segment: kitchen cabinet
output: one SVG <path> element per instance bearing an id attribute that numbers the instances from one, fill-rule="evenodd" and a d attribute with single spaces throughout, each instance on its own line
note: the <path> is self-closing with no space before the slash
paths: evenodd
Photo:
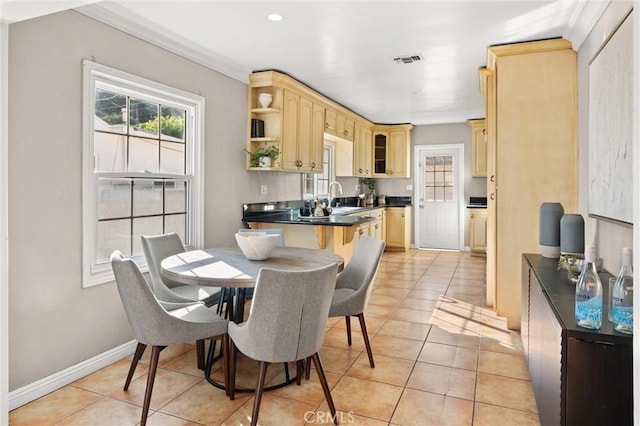
<path id="1" fill-rule="evenodd" d="M 517 284 L 521 277 L 521 263 L 519 258 L 523 253 L 538 251 L 538 212 L 540 204 L 547 201 L 561 202 L 567 212 L 577 212 L 577 92 L 576 55 L 568 41 L 560 39 L 539 41 L 489 47 L 486 68 L 480 70 L 481 89 L 485 97 L 485 111 L 487 147 L 487 304 L 493 307 L 497 315 L 506 317 L 509 329 L 520 328 L 521 290 Z"/>
<path id="2" fill-rule="evenodd" d="M 339 169 L 340 176 L 374 177 L 374 142 L 372 135 L 374 124 L 287 75 L 274 71 L 263 71 L 250 74 L 248 92 L 247 153 L 255 153 L 258 147 L 274 145 L 280 149 L 280 155 L 270 168 L 251 167 L 250 155 L 247 155 L 247 169 L 295 172 L 322 172 L 322 148 L 325 139 L 337 143 L 342 150 L 340 160 L 348 161 L 348 165 Z M 375 177 L 410 177 L 410 132 L 413 126 L 409 124 L 397 125 L 377 125 L 377 131 L 384 135 L 384 141 L 378 153 L 382 155 L 381 160 L 375 163 L 383 168 Z M 272 102 L 267 107 L 259 103 L 260 94 L 271 94 Z M 256 135 L 256 128 L 262 130 Z"/>
<path id="3" fill-rule="evenodd" d="M 607 321 L 608 305 L 605 297 L 602 327 L 598 330 L 583 329 L 576 325 L 574 315 L 575 285 L 568 280 L 566 270 L 557 270 L 557 260 L 526 253 L 522 258 L 522 309 L 521 336 L 538 409 L 540 423 L 544 425 L 633 425 L 633 336 L 622 334 L 614 331 L 611 323 Z M 600 275 L 605 288 L 603 292 L 607 296 L 609 274 L 603 271 Z"/>
<path id="4" fill-rule="evenodd" d="M 372 131 L 370 126 L 357 122 L 355 125 L 355 132 L 353 146 L 353 176 L 362 177 L 371 177 L 372 173 L 372 151 L 373 147 L 372 143 Z"/>
<path id="5" fill-rule="evenodd" d="M 283 170 L 306 172 L 321 172 L 323 168 L 323 160 L 322 162 L 324 110 L 322 106 L 290 89 L 284 89 L 284 101 L 281 164 Z"/>
<path id="6" fill-rule="evenodd" d="M 381 177 L 410 178 L 410 150 L 411 144 L 410 133 L 413 128 L 413 125 L 397 125 L 381 126 L 377 125 L 373 127 L 373 177 Z"/>
<path id="7" fill-rule="evenodd" d="M 324 132 L 328 134 L 344 140 L 353 141 L 354 139 L 354 125 L 355 121 L 340 111 L 329 108 L 325 109 L 325 119 Z"/>
<path id="8" fill-rule="evenodd" d="M 486 252 L 486 233 L 487 213 L 487 209 L 477 208 L 470 209 L 470 228 L 469 232 L 470 246 L 471 250 L 475 252 Z"/>
<path id="9" fill-rule="evenodd" d="M 386 244 L 385 251 L 406 251 L 410 248 L 411 234 L 411 211 L 409 207 L 387 207 L 385 224 L 386 230 Z"/>
<path id="10" fill-rule="evenodd" d="M 473 119 L 466 122 L 471 126 L 472 156 L 472 177 L 487 177 L 487 145 L 486 136 L 485 119 Z"/>

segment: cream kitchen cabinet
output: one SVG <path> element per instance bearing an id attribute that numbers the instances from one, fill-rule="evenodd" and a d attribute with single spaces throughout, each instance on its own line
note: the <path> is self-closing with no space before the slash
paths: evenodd
<path id="1" fill-rule="evenodd" d="M 373 128 L 373 177 L 383 177 L 410 178 L 410 150 L 411 144 L 410 133 L 413 128 L 413 125 L 393 125 L 385 126 L 375 125 Z"/>
<path id="2" fill-rule="evenodd" d="M 386 230 L 386 244 L 385 251 L 406 251 L 410 248 L 411 234 L 411 211 L 410 207 L 387 207 L 385 224 Z"/>
<path id="3" fill-rule="evenodd" d="M 324 108 L 320 105 L 290 89 L 284 89 L 284 101 L 281 164 L 283 170 L 306 172 L 321 172 L 323 168 L 323 138 Z"/>
<path id="4" fill-rule="evenodd" d="M 370 126 L 357 122 L 355 125 L 355 135 L 353 145 L 353 176 L 362 177 L 371 177 L 372 173 L 372 131 Z"/>
<path id="5" fill-rule="evenodd" d="M 486 252 L 486 233 L 487 213 L 487 209 L 477 208 L 475 209 L 470 209 L 470 222 L 469 220 L 470 227 L 469 231 L 470 247 L 473 252 Z"/>
<path id="6" fill-rule="evenodd" d="M 485 119 L 472 119 L 467 121 L 471 128 L 472 138 L 472 177 L 487 177 L 487 149 L 486 132 Z"/>
<path id="7" fill-rule="evenodd" d="M 335 142 L 351 152 L 342 152 L 341 159 L 348 159 L 350 166 L 339 169 L 343 176 L 368 177 L 410 177 L 410 132 L 413 126 L 409 124 L 397 125 L 376 125 L 376 131 L 384 136 L 381 149 L 375 149 L 382 157 L 376 159 L 375 167 L 382 167 L 381 172 L 374 172 L 374 140 L 372 135 L 374 124 L 287 75 L 274 71 L 263 71 L 250 74 L 248 93 L 247 151 L 254 154 L 258 147 L 273 145 L 280 147 L 280 156 L 269 169 L 252 167 L 249 154 L 247 160 L 247 169 L 295 172 L 322 172 L 322 147 L 325 139 Z M 259 100 L 261 94 L 270 94 L 272 99 L 268 106 L 262 105 Z"/>
<path id="8" fill-rule="evenodd" d="M 538 251 L 538 213 L 540 204 L 547 201 L 561 202 L 567 212 L 577 212 L 577 90 L 576 53 L 567 40 L 555 39 L 489 47 L 486 68 L 480 70 L 480 81 L 486 104 L 487 158 L 487 304 L 493 307 L 497 314 L 506 318 L 508 328 L 519 329 L 521 314 L 521 254 Z"/>

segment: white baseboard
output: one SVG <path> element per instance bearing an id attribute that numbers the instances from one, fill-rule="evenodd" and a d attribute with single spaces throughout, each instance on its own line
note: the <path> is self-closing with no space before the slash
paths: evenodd
<path id="1" fill-rule="evenodd" d="M 62 387 L 111 364 L 134 353 L 137 343 L 134 339 L 117 347 L 46 377 L 16 390 L 9 392 L 8 399 L 9 410 L 12 410 Z"/>

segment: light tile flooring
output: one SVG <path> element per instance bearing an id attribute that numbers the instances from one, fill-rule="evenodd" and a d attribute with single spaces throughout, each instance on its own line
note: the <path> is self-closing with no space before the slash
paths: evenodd
<path id="1" fill-rule="evenodd" d="M 365 315 L 375 359 L 376 369 L 370 369 L 357 319 L 352 320 L 353 346 L 347 345 L 344 319 L 329 318 L 325 342 L 320 354 L 342 425 L 539 425 L 536 405 L 519 334 L 507 329 L 505 321 L 483 306 L 485 258 L 463 253 L 413 250 L 407 253 L 385 253 Z M 147 363 L 139 365 L 128 393 L 121 390 L 130 362 L 129 357 L 11 412 L 10 425 L 134 425 L 139 422 L 146 379 Z M 252 394 L 240 394 L 231 402 L 221 390 L 212 387 L 195 367 L 195 349 L 191 344 L 166 348 L 162 353 L 151 404 L 149 425 L 245 425 L 249 423 L 253 399 Z M 312 370 L 311 380 L 266 393 L 262 401 L 259 423 L 263 425 L 296 425 L 328 423 L 328 409 L 316 376 Z M 258 372 L 255 363 L 240 358 L 238 385 L 252 387 Z M 282 365 L 271 365 L 267 373 L 274 382 L 283 378 Z M 219 368 L 213 375 L 220 377 Z"/>

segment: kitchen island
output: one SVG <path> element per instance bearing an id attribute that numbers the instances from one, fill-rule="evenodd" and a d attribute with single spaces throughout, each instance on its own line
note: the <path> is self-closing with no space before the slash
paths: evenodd
<path id="1" fill-rule="evenodd" d="M 305 201 L 287 201 L 282 202 L 247 204 L 243 205 L 243 217 L 242 221 L 252 229 L 270 229 L 279 228 L 284 230 L 285 246 L 320 249 L 327 250 L 340 255 L 348 262 L 359 239 L 363 234 L 385 240 L 384 220 L 385 210 L 386 205 L 361 207 L 351 206 L 335 208 L 331 215 L 317 217 L 300 215 L 300 209 L 305 207 Z"/>

